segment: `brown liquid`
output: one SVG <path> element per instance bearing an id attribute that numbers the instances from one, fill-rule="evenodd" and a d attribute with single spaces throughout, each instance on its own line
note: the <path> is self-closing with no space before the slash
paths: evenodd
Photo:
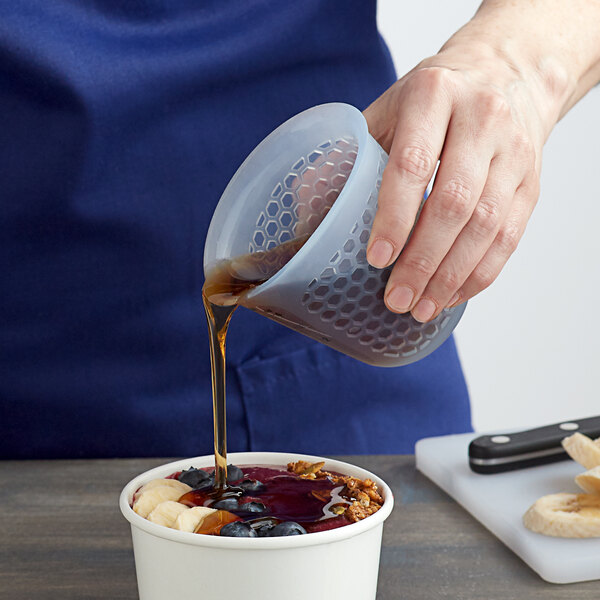
<path id="1" fill-rule="evenodd" d="M 213 399 L 214 441 L 215 461 L 215 488 L 220 489 L 226 488 L 227 470 L 226 431 L 225 360 L 226 336 L 231 317 L 242 297 L 253 288 L 265 282 L 282 268 L 294 256 L 307 240 L 310 235 L 305 235 L 286 242 L 268 251 L 249 254 L 225 261 L 212 270 L 207 276 L 202 292 L 204 306 L 208 324 L 211 361 L 211 372 Z"/>

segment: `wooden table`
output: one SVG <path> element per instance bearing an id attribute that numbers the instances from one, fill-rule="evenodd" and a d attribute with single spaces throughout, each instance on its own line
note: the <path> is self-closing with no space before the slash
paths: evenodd
<path id="1" fill-rule="evenodd" d="M 121 489 L 133 476 L 167 461 L 163 459 L 0 462 L 0 599 L 5 600 L 87 600 L 91 599 L 136 600 L 137 594 L 129 525 L 119 512 L 118 497 Z M 461 600 L 600 599 L 599 582 L 559 586 L 545 583 L 449 497 L 414 469 L 414 457 L 408 456 L 341 457 L 377 473 L 392 486 L 397 504 L 385 526 L 378 600 L 430 600 L 442 598 Z"/>

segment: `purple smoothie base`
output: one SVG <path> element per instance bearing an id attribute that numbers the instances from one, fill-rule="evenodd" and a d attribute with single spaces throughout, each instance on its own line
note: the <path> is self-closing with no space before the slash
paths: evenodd
<path id="1" fill-rule="evenodd" d="M 228 511 L 255 525 L 265 520 L 275 520 L 280 522 L 293 521 L 303 526 L 308 533 L 329 530 L 352 524 L 344 515 L 337 516 L 328 509 L 333 505 L 338 504 L 350 505 L 349 501 L 338 495 L 345 486 L 333 483 L 328 477 L 313 479 L 303 478 L 286 470 L 263 466 L 241 465 L 245 479 L 259 480 L 266 488 L 258 492 L 245 492 L 239 497 L 240 509 Z M 187 492 L 185 504 L 189 506 L 210 506 L 215 500 L 214 491 L 196 491 Z M 267 510 L 262 513 L 243 511 L 243 502 L 263 502 Z M 229 489 L 234 490 L 240 481 L 229 484 Z M 181 472 L 172 473 L 168 478 L 176 479 Z M 201 470 L 212 473 L 215 468 L 205 468 Z M 222 498 L 229 495 L 226 490 Z"/>

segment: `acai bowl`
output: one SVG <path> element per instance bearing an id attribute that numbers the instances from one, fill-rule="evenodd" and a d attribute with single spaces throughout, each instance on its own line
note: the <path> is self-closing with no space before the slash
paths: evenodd
<path id="1" fill-rule="evenodd" d="M 363 519 L 323 531 L 314 530 L 300 535 L 265 535 L 249 537 L 210 535 L 179 530 L 150 520 L 134 511 L 135 495 L 147 484 L 161 478 L 177 479 L 176 475 L 191 469 L 209 469 L 215 465 L 213 455 L 180 460 L 155 468 L 140 475 L 126 485 L 120 497 L 120 509 L 131 525 L 140 600 L 198 600 L 206 598 L 243 598 L 247 600 L 303 600 L 307 598 L 334 600 L 351 597 L 367 600 L 375 599 L 383 523 L 393 509 L 393 495 L 388 485 L 377 476 L 359 467 L 344 462 L 300 454 L 247 452 L 229 454 L 228 461 L 243 468 L 247 465 L 281 469 L 292 463 L 322 464 L 323 471 L 374 483 L 382 499 L 381 508 Z M 250 500 L 258 505 L 262 498 L 258 495 Z M 244 521 L 247 513 L 236 511 L 243 516 L 236 521 Z M 181 510 L 188 517 L 187 508 Z M 260 517 L 268 519 L 270 514 Z"/>

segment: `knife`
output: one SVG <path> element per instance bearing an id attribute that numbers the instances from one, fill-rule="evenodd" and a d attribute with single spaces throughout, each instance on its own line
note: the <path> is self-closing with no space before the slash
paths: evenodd
<path id="1" fill-rule="evenodd" d="M 547 426 L 514 433 L 486 435 L 474 439 L 469 446 L 469 464 L 472 471 L 481 474 L 493 474 L 556 462 L 567 459 L 568 455 L 561 446 L 561 440 L 577 431 L 593 439 L 600 437 L 600 416 L 587 418 L 562 422 Z"/>

